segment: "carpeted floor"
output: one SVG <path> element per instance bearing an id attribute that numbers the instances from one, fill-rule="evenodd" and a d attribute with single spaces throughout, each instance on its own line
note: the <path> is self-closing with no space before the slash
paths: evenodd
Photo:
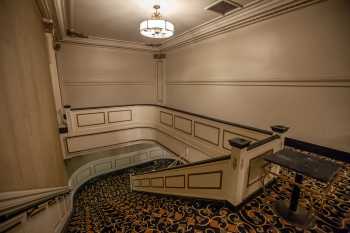
<path id="1" fill-rule="evenodd" d="M 154 232 L 204 232 L 208 233 L 239 232 L 255 233 L 266 232 L 275 233 L 302 232 L 304 231 L 289 224 L 273 212 L 272 204 L 275 200 L 288 199 L 291 189 L 289 185 L 278 180 L 267 187 L 265 192 L 255 197 L 236 211 L 224 202 L 191 199 L 136 192 L 129 192 L 129 172 L 150 170 L 167 166 L 171 160 L 150 163 L 132 169 L 128 169 L 98 177 L 85 184 L 75 195 L 73 213 L 66 231 L 70 233 L 77 232 L 143 232 L 147 233 Z M 335 191 L 329 195 L 323 208 L 320 207 L 320 198 L 314 197 L 313 203 L 317 220 L 314 227 L 303 232 L 322 232 L 328 233 L 335 232 L 346 232 L 350 227 L 350 168 L 349 164 L 339 163 L 343 166 L 335 185 Z M 325 189 L 323 184 L 307 178 L 304 182 L 311 188 L 320 193 Z M 300 204 L 306 207 L 310 207 L 311 200 L 309 196 L 305 196 L 305 200 Z M 291 176 L 294 174 L 281 171 Z"/>

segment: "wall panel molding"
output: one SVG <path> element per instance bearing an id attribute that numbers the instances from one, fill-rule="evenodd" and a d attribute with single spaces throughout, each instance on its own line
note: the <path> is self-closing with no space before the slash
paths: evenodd
<path id="1" fill-rule="evenodd" d="M 164 112 L 165 111 L 160 111 L 160 123 L 161 123 L 169 127 L 173 127 L 173 115 L 172 113 Z"/>
<path id="2" fill-rule="evenodd" d="M 185 188 L 185 175 L 172 175 L 170 176 L 165 176 L 165 188 Z"/>
<path id="3" fill-rule="evenodd" d="M 223 171 L 221 170 L 219 171 L 202 172 L 196 173 L 189 173 L 187 177 L 188 179 L 187 185 L 188 189 L 222 189 L 222 183 Z"/>
<path id="4" fill-rule="evenodd" d="M 332 79 L 324 80 L 320 79 L 320 80 L 266 80 L 254 80 L 248 81 L 244 80 L 238 80 L 216 81 L 173 81 L 167 82 L 167 86 L 199 86 L 203 85 L 204 86 L 278 86 L 301 87 L 339 87 L 350 88 L 350 75 L 348 79 L 338 79 L 330 80 Z"/>
<path id="5" fill-rule="evenodd" d="M 85 113 L 77 114 L 76 118 L 78 127 L 84 127 L 91 126 L 102 125 L 106 123 L 106 119 L 105 114 L 104 112 L 96 112 L 92 113 Z M 96 117 L 101 117 L 102 114 L 103 120 L 98 118 L 93 119 L 94 115 Z M 98 116 L 99 115 L 101 116 Z"/>
<path id="6" fill-rule="evenodd" d="M 66 86 L 109 86 L 113 85 L 118 86 L 152 86 L 155 84 L 151 82 L 99 82 L 95 81 L 97 82 L 64 82 L 63 85 Z"/>
<path id="7" fill-rule="evenodd" d="M 197 121 L 194 121 L 194 137 L 198 138 L 209 143 L 214 145 L 219 146 L 220 140 L 220 128 L 214 126 L 209 124 Z M 214 135 L 215 139 L 213 140 L 212 141 L 213 138 L 209 135 Z M 211 131 L 213 132 L 208 132 Z"/>
<path id="8" fill-rule="evenodd" d="M 171 159 L 180 160 L 177 156 L 167 151 L 159 146 L 154 146 L 154 147 L 132 152 L 115 155 L 101 159 L 94 160 L 82 165 L 75 170 L 71 175 L 69 179 L 69 186 L 72 188 L 73 194 L 77 191 L 79 187 L 89 180 L 97 176 L 111 172 L 139 165 L 148 162 L 159 159 Z M 146 187 L 150 187 L 152 183 L 149 179 Z M 145 187 L 143 181 L 138 187 Z"/>
<path id="9" fill-rule="evenodd" d="M 116 123 L 121 122 L 132 121 L 132 110 L 120 110 L 116 111 L 108 111 L 107 114 L 108 123 Z M 129 115 L 121 115 L 124 113 L 129 113 Z M 114 118 L 112 117 L 116 118 L 116 117 L 118 118 L 114 120 L 110 120 Z M 119 116 L 119 121 L 118 119 Z"/>
<path id="10" fill-rule="evenodd" d="M 164 177 L 152 177 L 151 180 L 151 187 L 154 188 L 164 188 Z"/>
<path id="11" fill-rule="evenodd" d="M 178 115 L 174 115 L 174 129 L 180 130 L 181 131 L 187 134 L 192 135 L 192 124 L 193 126 L 192 120 Z M 187 128 L 186 127 L 186 123 L 185 123 L 186 121 L 188 125 L 189 124 Z M 181 124 L 182 122 L 182 126 Z"/>

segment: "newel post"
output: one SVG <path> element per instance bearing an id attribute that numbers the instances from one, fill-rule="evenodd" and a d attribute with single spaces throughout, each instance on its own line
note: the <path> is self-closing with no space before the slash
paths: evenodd
<path id="1" fill-rule="evenodd" d="M 275 126 L 271 126 L 272 131 L 280 136 L 281 140 L 281 149 L 283 149 L 284 148 L 286 132 L 289 130 L 289 127 L 281 125 L 273 125 Z"/>
<path id="2" fill-rule="evenodd" d="M 247 148 L 251 143 L 251 141 L 246 139 L 237 137 L 229 140 L 229 144 L 230 144 L 232 148 L 231 157 L 231 162 L 233 170 L 232 185 L 233 185 L 232 190 L 231 202 L 235 205 L 237 205 L 241 202 L 243 198 L 244 186 L 244 169 L 245 171 L 244 156 L 247 152 Z"/>

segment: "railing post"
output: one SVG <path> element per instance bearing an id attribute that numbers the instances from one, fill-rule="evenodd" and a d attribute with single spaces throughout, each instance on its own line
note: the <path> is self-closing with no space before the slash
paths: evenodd
<path id="1" fill-rule="evenodd" d="M 281 125 L 273 125 L 275 126 L 271 126 L 272 131 L 280 136 L 281 140 L 281 149 L 285 148 L 284 147 L 285 135 L 286 137 L 285 133 L 289 130 L 289 127 Z"/>
<path id="2" fill-rule="evenodd" d="M 233 183 L 232 195 L 231 193 L 232 202 L 234 205 L 238 205 L 243 199 L 244 185 L 244 180 L 243 178 L 245 169 L 243 168 L 245 167 L 244 160 L 244 155 L 247 150 L 247 148 L 250 144 L 252 142 L 243 138 L 233 138 L 235 139 L 230 139 L 229 142 L 232 147 L 231 158 L 232 167 L 234 171 L 233 170 L 233 175 L 232 179 Z"/>

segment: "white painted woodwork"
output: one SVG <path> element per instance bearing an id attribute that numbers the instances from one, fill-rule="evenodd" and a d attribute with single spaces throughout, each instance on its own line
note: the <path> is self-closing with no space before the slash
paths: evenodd
<path id="1" fill-rule="evenodd" d="M 109 162 L 105 162 L 99 163 L 94 165 L 94 169 L 96 174 L 103 173 L 103 172 L 111 170 L 113 167 L 113 162 L 111 161 L 107 161 Z"/>
<path id="2" fill-rule="evenodd" d="M 159 178 L 154 178 L 150 179 L 151 188 L 152 187 L 157 188 L 162 187 L 160 188 L 164 187 L 164 177 L 157 177 Z"/>
<path id="3" fill-rule="evenodd" d="M 175 153 L 187 160 L 193 162 L 219 156 L 228 154 L 231 149 L 227 144 L 227 140 L 236 137 L 263 139 L 270 135 L 261 132 L 215 121 L 185 113 L 156 106 L 137 106 L 115 107 L 110 107 L 95 109 L 73 110 L 67 110 L 69 132 L 65 139 L 67 146 L 68 153 L 65 158 L 81 155 L 89 150 L 112 146 L 121 146 L 130 143 L 139 143 L 143 141 L 154 141 L 170 149 Z M 131 121 L 107 122 L 104 124 L 95 124 L 90 126 L 78 127 L 77 123 L 79 117 L 84 116 L 107 115 L 112 112 L 129 112 L 132 116 Z M 222 136 L 223 131 L 235 132 L 237 134 L 231 134 L 226 133 Z M 188 133 L 192 130 L 192 134 Z"/>
<path id="4" fill-rule="evenodd" d="M 96 125 L 100 125 L 105 123 L 105 113 L 103 112 L 97 112 L 97 113 L 79 114 L 77 116 L 77 121 L 78 127 L 92 126 Z"/>
<path id="5" fill-rule="evenodd" d="M 206 188 L 221 189 L 222 183 L 222 175 L 221 171 L 216 171 L 212 172 L 209 172 L 211 173 L 205 172 L 201 173 L 193 174 L 188 175 L 188 188 L 192 188 L 190 189 L 197 188 Z"/>
<path id="6" fill-rule="evenodd" d="M 101 159 L 97 159 L 88 163 L 87 163 L 75 170 L 69 179 L 69 184 L 72 190 L 72 196 L 79 187 L 87 181 L 99 175 L 114 171 L 123 169 L 141 164 L 152 161 L 158 159 L 171 159 L 180 160 L 177 156 L 169 152 L 158 146 L 155 146 L 150 148 L 137 151 L 129 153 L 120 154 L 113 156 L 108 157 Z M 142 183 L 138 184 L 143 186 L 147 184 L 146 183 Z M 147 183 L 149 187 L 150 183 Z"/>
<path id="7" fill-rule="evenodd" d="M 132 111 L 130 110 L 121 110 L 119 111 L 113 111 L 107 112 L 108 116 L 108 123 L 114 123 L 127 121 L 131 121 L 132 119 Z"/>
<path id="8" fill-rule="evenodd" d="M 186 166 L 172 169 L 156 171 L 148 173 L 130 176 L 130 181 L 132 185 L 132 189 L 136 191 L 151 192 L 172 195 L 188 196 L 229 201 L 232 205 L 238 205 L 260 188 L 262 187 L 262 182 L 255 182 L 249 185 L 248 184 L 250 169 L 255 169 L 254 173 L 259 175 L 253 179 L 260 179 L 262 174 L 262 166 L 251 166 L 250 162 L 255 160 L 270 151 L 276 152 L 282 149 L 282 139 L 279 138 L 249 150 L 245 148 L 241 150 L 236 148 L 232 148 L 231 156 L 224 160 L 213 161 L 205 163 L 195 163 L 191 166 Z M 135 180 L 145 180 L 160 177 L 165 177 L 165 183 L 164 187 L 159 184 L 158 187 L 133 185 Z M 273 179 L 269 175 L 265 180 L 265 184 Z M 276 171 L 277 167 L 272 168 Z"/>
<path id="9" fill-rule="evenodd" d="M 173 116 L 172 114 L 167 112 L 162 112 L 161 110 L 160 115 L 160 122 L 166 125 L 167 126 L 168 126 L 172 127 L 173 125 Z"/>
<path id="10" fill-rule="evenodd" d="M 174 128 L 182 131 L 189 134 L 192 134 L 192 120 L 187 119 L 180 116 L 175 115 L 174 118 Z"/>
<path id="11" fill-rule="evenodd" d="M 209 125 L 199 122 L 195 121 L 194 126 L 194 136 L 213 144 L 217 145 L 219 144 L 220 134 L 220 129 L 215 127 L 211 125 Z"/>
<path id="12" fill-rule="evenodd" d="M 181 174 L 182 175 L 165 176 L 165 187 L 168 188 L 184 188 L 185 186 L 185 176 Z"/>
<path id="13" fill-rule="evenodd" d="M 69 193 L 63 196 L 59 196 L 50 201 L 39 205 L 37 209 L 36 208 L 37 213 L 32 215 L 30 211 L 19 214 L 0 224 L 0 232 L 23 233 L 39 233 L 43 232 L 52 233 L 61 233 L 66 222 L 67 221 L 72 209 L 72 197 Z M 36 189 L 25 191 L 19 191 L 0 193 L 0 211 L 4 213 L 21 207 L 39 199 L 62 193 L 68 189 L 68 187 L 55 187 L 57 188 Z"/>

